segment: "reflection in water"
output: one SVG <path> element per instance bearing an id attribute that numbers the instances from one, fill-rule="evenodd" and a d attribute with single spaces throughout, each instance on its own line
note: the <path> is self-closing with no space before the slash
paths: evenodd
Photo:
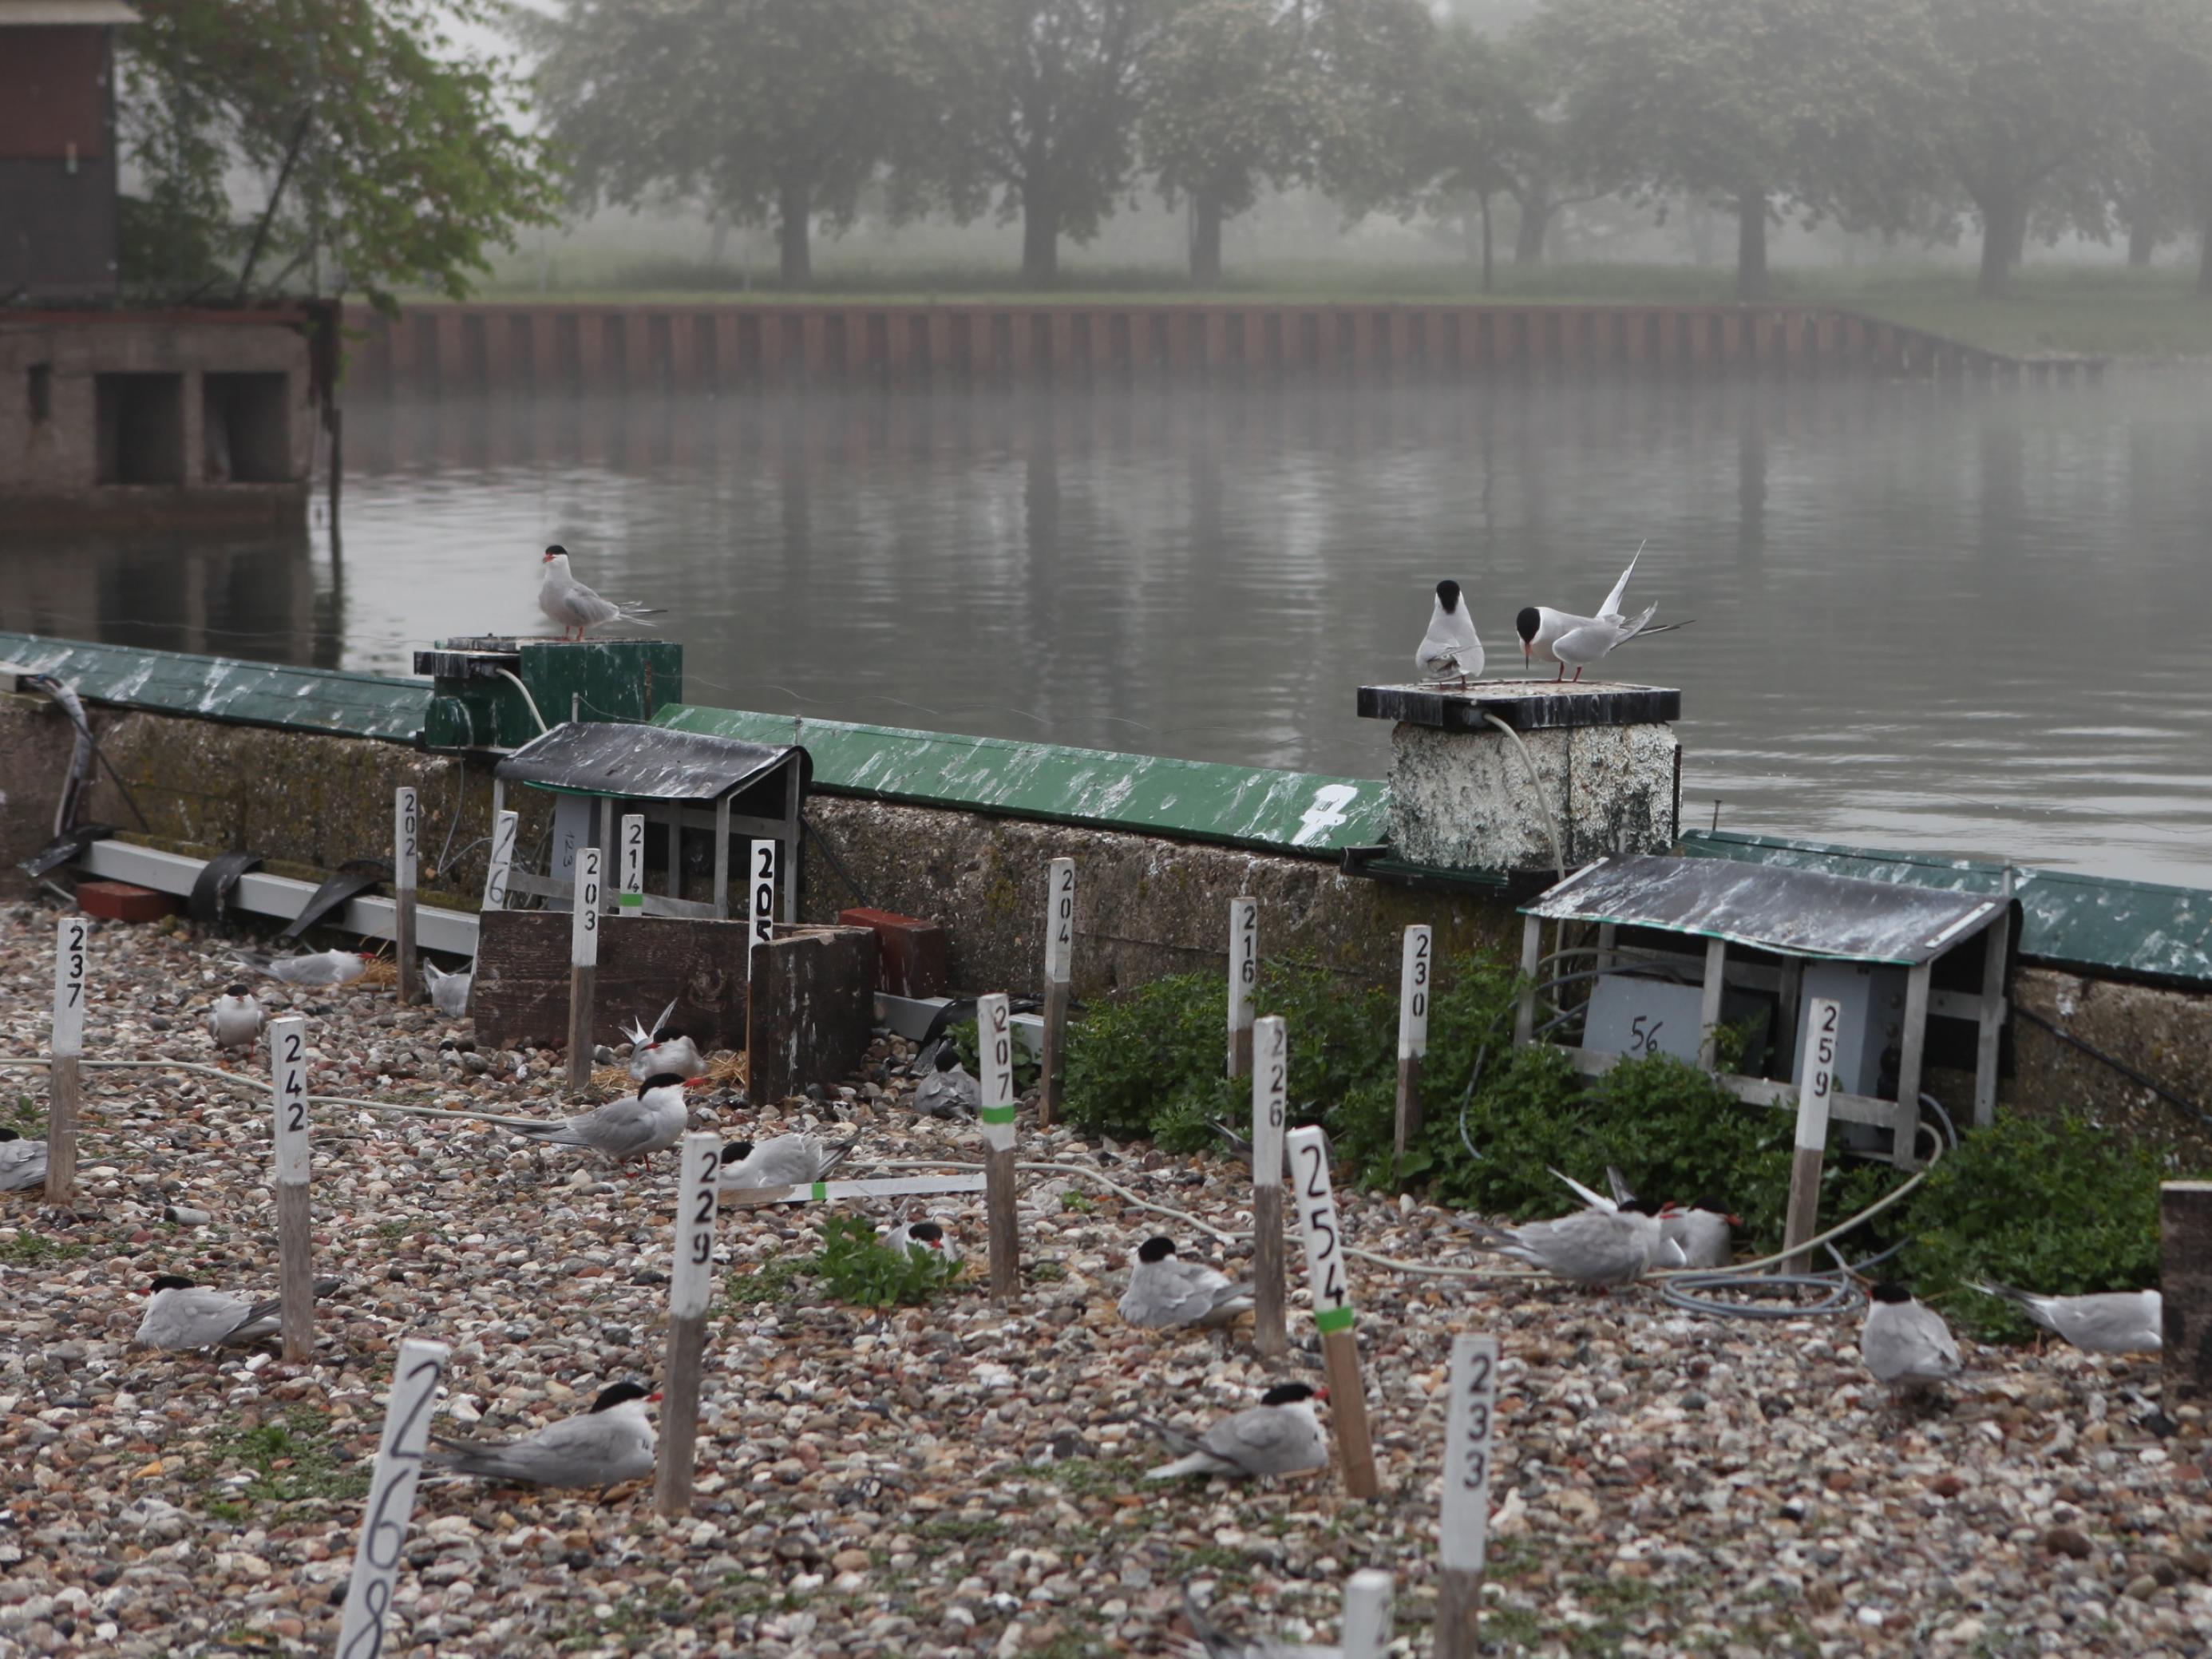
<path id="1" fill-rule="evenodd" d="M 70 550 L 83 574 L 0 597 L 4 623 L 134 639 L 407 672 L 414 647 L 445 635 L 538 628 L 537 550 L 559 538 L 595 586 L 665 607 L 696 701 L 1370 776 L 1387 766 L 1387 732 L 1351 713 L 1358 683 L 1405 677 L 1437 576 L 1463 580 L 1498 675 L 1519 670 L 1510 618 L 1523 603 L 1589 606 L 1648 538 L 1632 595 L 1694 627 L 1624 649 L 1616 672 L 1684 690 L 1685 819 L 1732 827 L 1930 850 L 1981 852 L 2157 879 L 2212 880 L 2212 729 L 2201 527 L 2212 515 L 2212 403 L 2203 375 L 2137 374 L 2094 387 L 1979 390 L 1918 384 L 1274 385 L 535 401 L 356 402 L 349 408 L 345 590 L 299 549 L 171 538 Z"/>

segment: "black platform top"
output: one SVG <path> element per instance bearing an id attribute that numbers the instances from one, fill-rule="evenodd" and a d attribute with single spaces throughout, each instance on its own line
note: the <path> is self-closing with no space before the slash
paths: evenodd
<path id="1" fill-rule="evenodd" d="M 1486 716 L 1493 715 L 1516 731 L 1527 732 L 1674 722 L 1680 715 L 1680 694 L 1678 690 L 1599 681 L 1504 680 L 1473 682 L 1465 690 L 1425 684 L 1364 686 L 1358 690 L 1358 714 L 1445 731 L 1492 731 Z"/>

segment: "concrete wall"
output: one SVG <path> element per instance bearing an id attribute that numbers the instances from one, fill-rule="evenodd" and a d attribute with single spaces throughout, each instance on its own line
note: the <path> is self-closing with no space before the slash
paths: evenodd
<path id="1" fill-rule="evenodd" d="M 248 516 L 296 519 L 303 512 L 315 438 L 307 339 L 298 322 L 282 313 L 23 313 L 0 317 L 0 499 L 15 511 L 42 507 L 98 507 L 103 513 L 215 508 Z M 176 422 L 174 465 L 161 482 L 102 482 L 102 375 L 178 376 Z M 252 392 L 249 385 L 207 379 L 210 375 L 283 374 L 285 381 L 272 406 L 276 430 L 251 441 L 243 424 L 232 441 L 224 411 L 244 422 L 254 397 L 227 397 L 227 388 Z M 33 377 L 42 382 L 43 416 L 33 407 Z M 108 471 L 113 471 L 115 427 L 110 419 Z M 257 457 L 265 477 L 246 481 Z"/>

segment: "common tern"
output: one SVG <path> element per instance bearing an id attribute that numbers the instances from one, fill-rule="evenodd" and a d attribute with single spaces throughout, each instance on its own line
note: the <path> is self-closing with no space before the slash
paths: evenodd
<path id="1" fill-rule="evenodd" d="M 689 1110 L 682 1078 L 669 1074 L 659 1074 L 643 1082 L 636 1097 L 615 1101 L 595 1110 L 544 1125 L 515 1128 L 515 1132 L 541 1145 L 573 1146 L 597 1152 L 618 1160 L 656 1152 L 674 1145 L 685 1131 Z"/>
<path id="2" fill-rule="evenodd" d="M 1150 1328 L 1226 1324 L 1253 1308 L 1254 1287 L 1250 1283 L 1237 1284 L 1207 1264 L 1180 1259 L 1172 1239 L 1154 1236 L 1140 1246 L 1133 1262 L 1129 1283 L 1116 1305 L 1122 1318 L 1131 1324 Z"/>
<path id="3" fill-rule="evenodd" d="M 439 1012 L 453 1018 L 459 1018 L 466 1014 L 473 975 L 473 967 L 466 970 L 450 972 L 441 969 L 434 963 L 424 958 L 420 964 L 429 991 L 432 1006 Z"/>
<path id="4" fill-rule="evenodd" d="M 326 951 L 278 957 L 264 952 L 240 952 L 235 957 L 239 964 L 295 987 L 308 988 L 342 987 L 359 979 L 367 970 L 368 958 L 358 952 L 333 949 Z"/>
<path id="5" fill-rule="evenodd" d="M 1462 687 L 1481 675 L 1485 659 L 1484 651 L 1458 583 L 1449 579 L 1438 581 L 1431 619 L 1416 655 L 1416 665 L 1425 678 L 1442 681 L 1455 681 Z"/>
<path id="6" fill-rule="evenodd" d="M 180 1351 L 221 1346 L 244 1346 L 276 1333 L 280 1325 L 281 1297 L 252 1300 L 201 1285 L 181 1275 L 161 1274 L 147 1288 L 149 1299 L 137 1334 L 137 1341 L 158 1349 Z M 318 1298 L 338 1289 L 341 1280 L 316 1280 L 313 1290 Z"/>
<path id="7" fill-rule="evenodd" d="M 1903 1285 L 1887 1281 L 1875 1285 L 1863 1327 L 1861 1346 L 1863 1361 L 1875 1379 L 1902 1393 L 1933 1391 L 1958 1375 L 1963 1364 L 1956 1341 L 1942 1316 L 1917 1301 Z"/>
<path id="8" fill-rule="evenodd" d="M 672 999 L 660 1012 L 650 1031 L 634 1019 L 624 1031 L 634 1048 L 627 1066 L 633 1079 L 641 1081 L 650 1075 L 672 1074 L 689 1079 L 705 1075 L 708 1064 L 692 1039 L 684 1032 L 664 1030 L 678 1002 Z"/>
<path id="9" fill-rule="evenodd" d="M 206 1023 L 218 1049 L 251 1049 L 265 1024 L 267 1015 L 245 983 L 233 984 L 210 1005 Z"/>
<path id="10" fill-rule="evenodd" d="M 1641 546 L 1595 616 L 1584 616 L 1540 606 L 1526 606 L 1516 614 L 1516 627 L 1523 647 L 1524 664 L 1544 660 L 1559 665 L 1558 679 L 1572 665 L 1578 681 L 1584 668 L 1598 661 L 1619 646 L 1640 635 L 1669 631 L 1687 625 L 1685 622 L 1651 627 L 1656 603 L 1632 619 L 1619 609 L 1642 551 Z"/>
<path id="11" fill-rule="evenodd" d="M 980 1110 L 980 1083 L 966 1071 L 951 1043 L 942 1043 L 935 1057 L 933 1067 L 927 1072 L 915 1089 L 913 1108 L 920 1114 L 935 1118 L 974 1117 Z"/>
<path id="12" fill-rule="evenodd" d="M 434 1448 L 426 1455 L 425 1466 L 454 1476 L 469 1476 L 492 1481 L 552 1487 L 605 1489 L 653 1474 L 655 1466 L 655 1436 L 646 1407 L 661 1396 L 633 1382 L 621 1382 L 601 1390 L 589 1411 L 518 1437 L 501 1442 L 433 1434 Z"/>
<path id="13" fill-rule="evenodd" d="M 1179 1651 L 1179 1659 L 1342 1659 L 1343 1649 L 1337 1645 L 1287 1644 L 1262 1637 L 1235 1638 L 1215 1626 L 1196 1602 L 1187 1578 L 1183 1585 L 1185 1618 L 1192 1635 Z"/>
<path id="14" fill-rule="evenodd" d="M 2030 1321 L 2085 1352 L 2103 1353 L 2158 1352 L 2162 1347 L 2162 1295 L 2158 1290 L 2066 1296 L 2041 1296 L 1996 1282 L 1972 1281 L 1974 1290 L 2015 1304 Z"/>
<path id="15" fill-rule="evenodd" d="M 1178 1456 L 1173 1462 L 1147 1472 L 1146 1480 L 1168 1480 L 1192 1474 L 1257 1477 L 1297 1473 L 1326 1467 L 1329 1451 L 1312 1403 L 1328 1394 L 1299 1382 L 1270 1388 L 1258 1405 L 1218 1421 L 1195 1439 L 1157 1421 L 1147 1424 Z"/>
<path id="16" fill-rule="evenodd" d="M 1728 1267 L 1733 1260 L 1732 1231 L 1742 1226 L 1741 1218 L 1723 1208 L 1717 1200 L 1705 1197 L 1686 1210 L 1670 1205 L 1662 1210 L 1658 1217 L 1662 1236 L 1678 1249 L 1683 1259 L 1680 1265 L 1695 1269 L 1716 1269 Z"/>
<path id="17" fill-rule="evenodd" d="M 15 1129 L 0 1128 L 0 1192 L 27 1190 L 45 1185 L 48 1158 L 46 1140 L 24 1138 Z"/>
<path id="18" fill-rule="evenodd" d="M 1665 1237 L 1657 1218 L 1644 1214 L 1632 1201 L 1611 1210 L 1587 1209 L 1555 1219 L 1504 1229 L 1473 1223 L 1477 1245 L 1534 1265 L 1570 1282 L 1595 1286 L 1608 1286 L 1632 1282 L 1655 1266 L 1667 1267 L 1686 1265 L 1680 1248 Z"/>
<path id="19" fill-rule="evenodd" d="M 543 613 L 562 627 L 565 640 L 573 629 L 574 638 L 580 642 L 588 627 L 618 621 L 632 623 L 642 617 L 660 614 L 639 604 L 608 600 L 573 577 L 566 549 L 556 544 L 544 549 L 538 600 Z"/>
<path id="20" fill-rule="evenodd" d="M 963 1259 L 958 1244 L 945 1231 L 942 1224 L 934 1219 L 923 1219 L 896 1225 L 884 1238 L 884 1246 L 896 1254 L 901 1252 L 929 1251 L 940 1255 L 946 1261 L 957 1262 Z"/>
<path id="21" fill-rule="evenodd" d="M 833 1148 L 812 1134 L 799 1133 L 779 1135 L 757 1144 L 745 1139 L 726 1145 L 721 1151 L 722 1170 L 718 1186 L 724 1192 L 767 1189 L 811 1185 L 823 1179 L 856 1148 L 857 1136 Z"/>

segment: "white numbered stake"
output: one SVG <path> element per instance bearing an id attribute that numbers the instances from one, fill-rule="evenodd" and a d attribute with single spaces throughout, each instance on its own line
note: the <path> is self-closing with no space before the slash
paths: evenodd
<path id="1" fill-rule="evenodd" d="M 1840 1004 L 1833 1000 L 1816 998 L 1810 1000 L 1804 1036 L 1805 1060 L 1800 1091 L 1796 1145 L 1799 1150 L 1825 1151 L 1834 1091 L 1834 1073 L 1838 1054 L 1841 1012 Z"/>
<path id="2" fill-rule="evenodd" d="M 1283 1176 L 1283 1150 L 1286 1121 L 1288 1045 L 1286 1023 L 1281 1016 L 1260 1018 L 1255 1024 L 1253 1083 L 1253 1179 L 1255 1186 L 1280 1186 Z"/>
<path id="3" fill-rule="evenodd" d="M 1480 1573 L 1485 1566 L 1496 1409 L 1498 1352 L 1495 1337 L 1464 1334 L 1455 1339 L 1451 1354 L 1445 1474 L 1442 1503 L 1441 1565 L 1444 1569 Z"/>
<path id="4" fill-rule="evenodd" d="M 519 813 L 504 810 L 496 815 L 483 900 L 484 910 L 504 909 L 509 878 L 519 832 Z"/>
<path id="5" fill-rule="evenodd" d="M 595 846 L 582 846 L 576 851 L 572 926 L 572 966 L 596 967 L 600 904 L 603 895 L 600 849 Z"/>
<path id="6" fill-rule="evenodd" d="M 1328 1163 L 1324 1134 L 1317 1126 L 1305 1126 L 1288 1133 L 1293 1203 L 1306 1254 L 1316 1326 L 1323 1334 L 1351 1328 L 1354 1319 L 1343 1243 Z"/>
<path id="7" fill-rule="evenodd" d="M 417 884 L 418 846 L 417 793 L 414 788 L 404 787 L 395 789 L 393 843 L 394 850 L 394 886 L 400 891 L 414 891 Z"/>
<path id="8" fill-rule="evenodd" d="M 1012 1050 L 1008 1001 L 1006 994 L 991 994 L 977 998 L 977 1023 L 979 1057 L 980 1114 L 987 1142 L 993 1150 L 1004 1151 L 1014 1146 L 1016 1110 L 1012 1073 Z"/>
<path id="9" fill-rule="evenodd" d="M 778 844 L 775 840 L 756 840 L 750 842 L 749 866 L 750 887 L 749 946 L 766 943 L 771 936 L 776 905 Z"/>
<path id="10" fill-rule="evenodd" d="M 408 1339 L 401 1344 L 336 1650 L 338 1659 L 377 1659 L 384 1644 L 384 1622 L 392 1602 L 438 1393 L 449 1361 L 449 1348 L 441 1343 Z"/>
<path id="11" fill-rule="evenodd" d="M 70 1056 L 82 1054 L 86 999 L 88 987 L 88 920 L 82 915 L 72 915 L 61 917 L 58 922 L 52 1046 L 50 1052 L 53 1056 Z"/>
<path id="12" fill-rule="evenodd" d="M 713 1258 L 721 1152 L 720 1137 L 710 1133 L 692 1133 L 684 1137 L 670 1309 L 674 1318 L 697 1317 L 706 1313 L 714 1282 Z"/>
<path id="13" fill-rule="evenodd" d="M 1229 981 L 1229 1028 L 1232 1033 L 1249 1028 L 1253 1018 L 1253 1003 L 1256 988 L 1258 952 L 1257 920 L 1258 906 L 1256 899 L 1243 896 L 1230 901 Z"/>
<path id="14" fill-rule="evenodd" d="M 282 1184 L 300 1185 L 308 1182 L 310 1143 L 308 1117 L 307 1069 L 305 1045 L 306 1019 L 290 1015 L 269 1021 L 267 1030 L 272 1068 L 276 1180 Z"/>
<path id="15" fill-rule="evenodd" d="M 641 815 L 625 815 L 620 819 L 618 907 L 626 913 L 641 912 L 644 884 L 645 819 Z"/>
<path id="16" fill-rule="evenodd" d="M 1401 1059 L 1419 1058 L 1425 1054 L 1431 987 L 1431 929 L 1426 925 L 1413 925 L 1405 930 L 1402 957 L 1398 1054 Z"/>
<path id="17" fill-rule="evenodd" d="M 1048 867 L 1048 928 L 1044 976 L 1049 982 L 1064 983 L 1071 978 L 1075 884 L 1074 860 L 1063 858 L 1052 860 Z"/>

